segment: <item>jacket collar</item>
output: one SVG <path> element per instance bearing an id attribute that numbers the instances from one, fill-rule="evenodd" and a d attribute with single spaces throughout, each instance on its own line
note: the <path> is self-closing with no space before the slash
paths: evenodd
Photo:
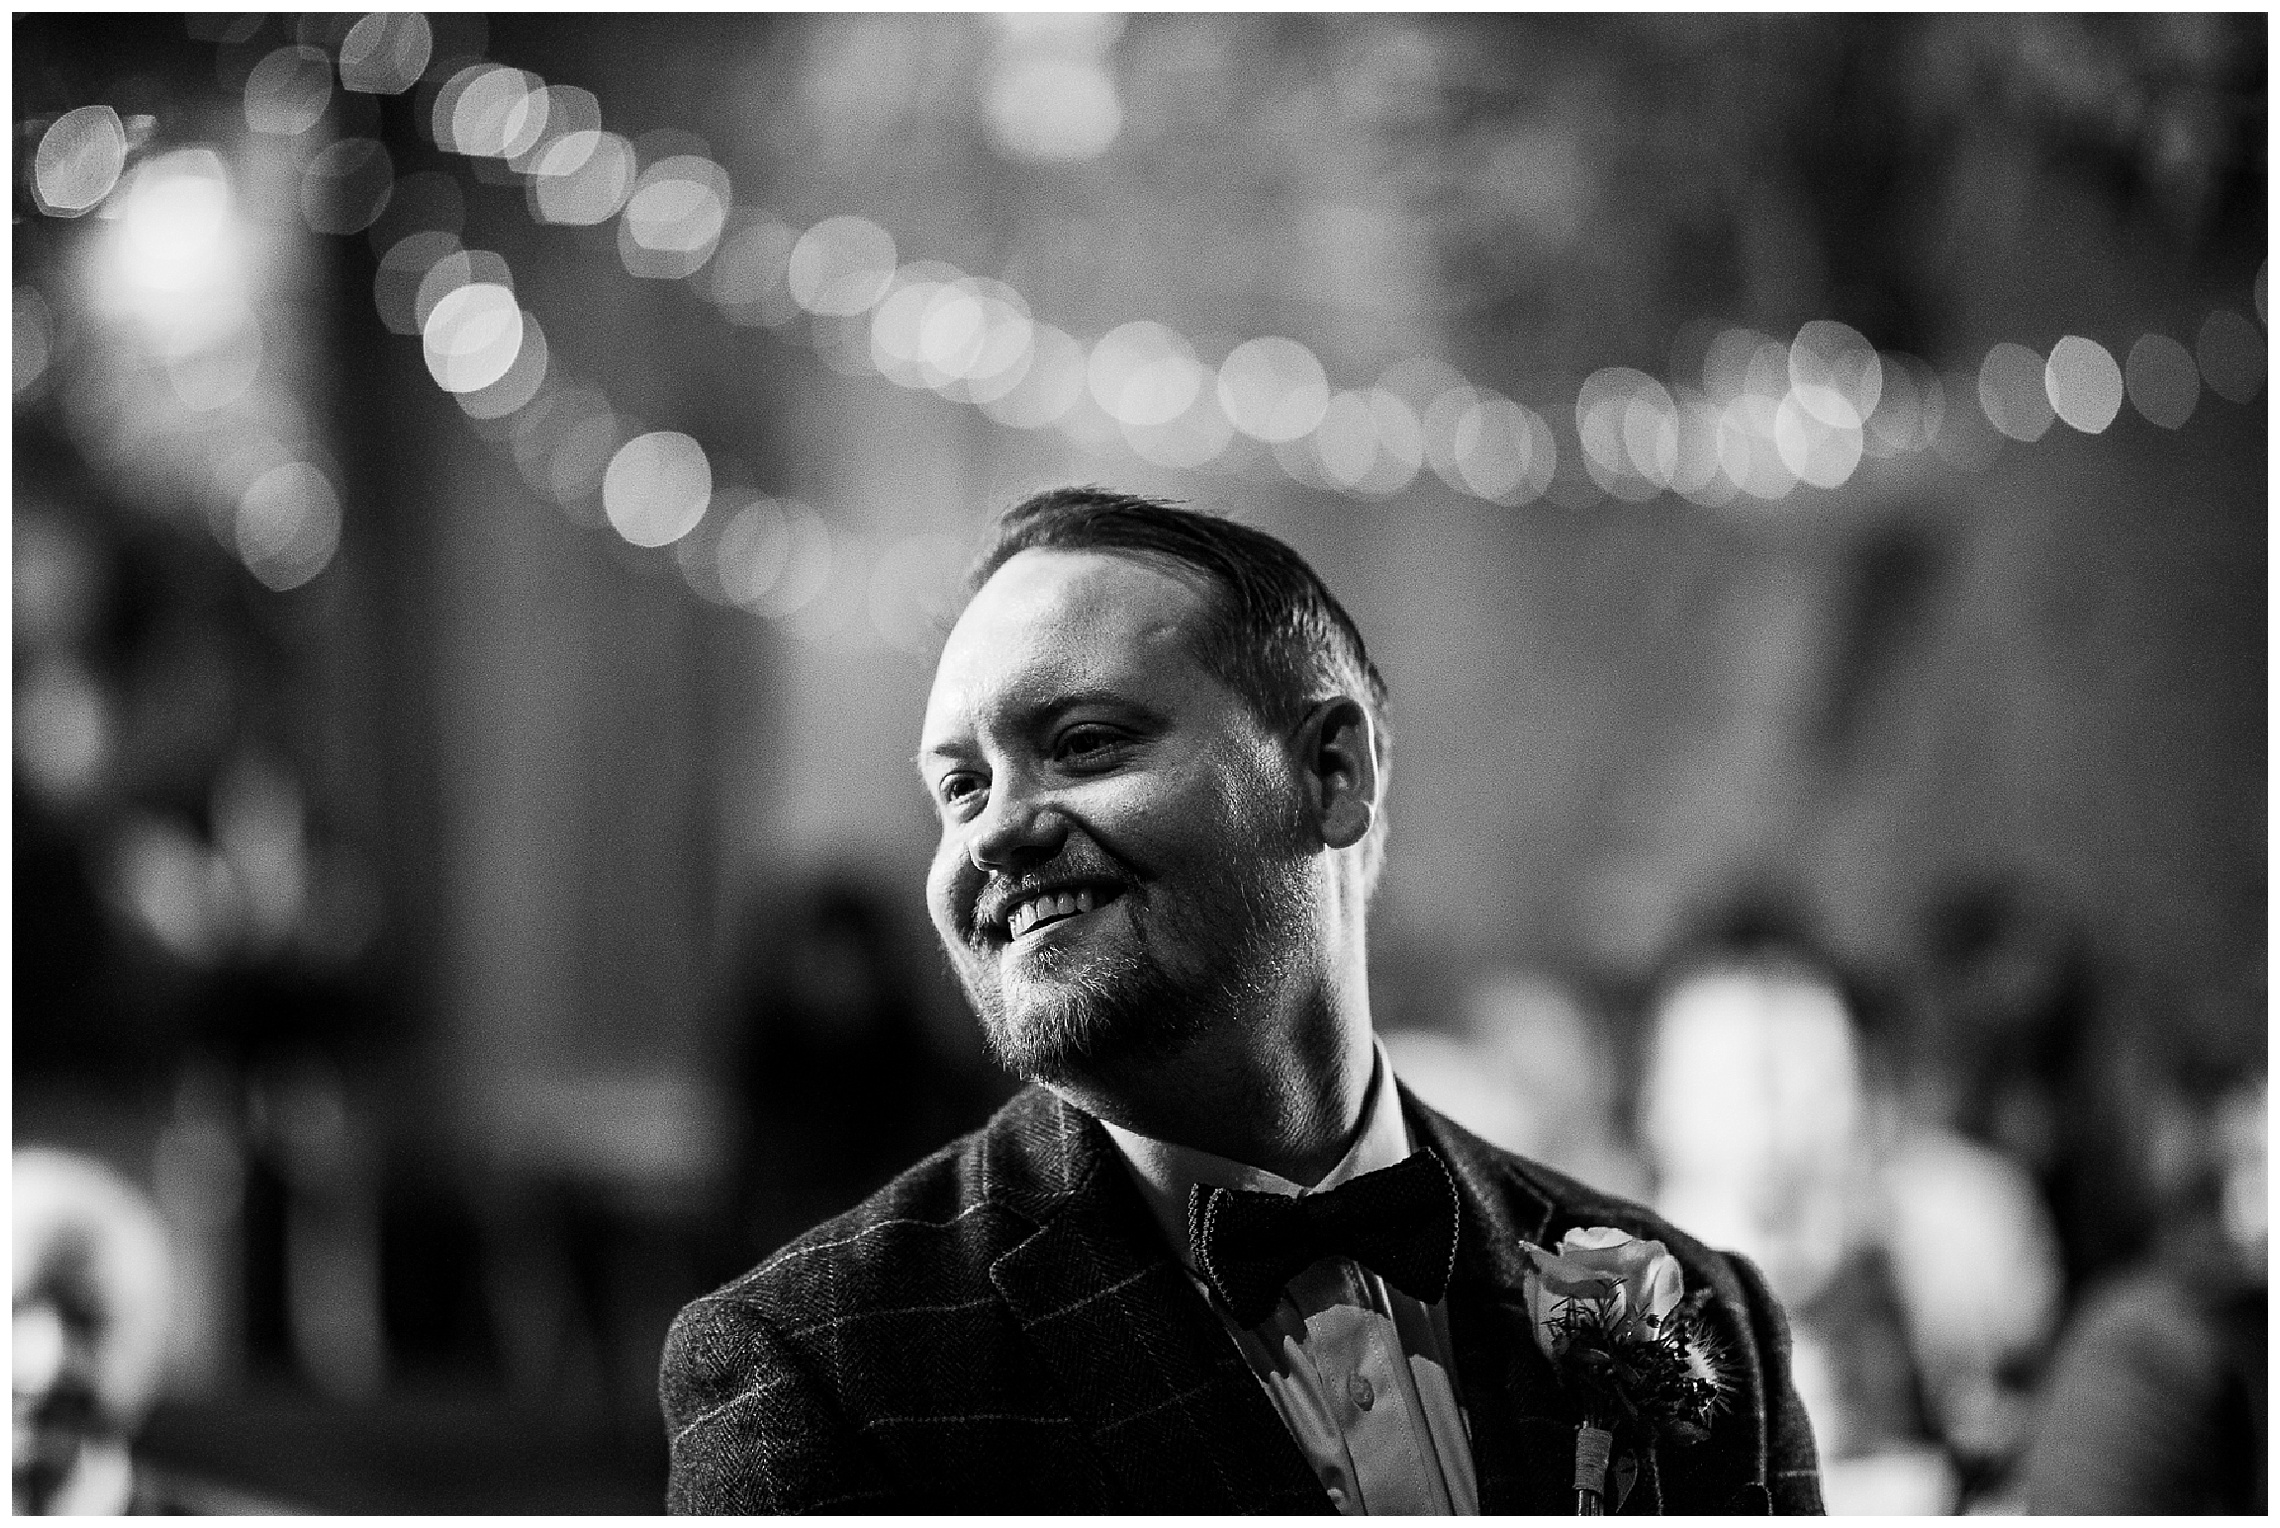
<path id="1" fill-rule="evenodd" d="M 1019 1218 L 1012 1245 L 991 1262 L 990 1279 L 1039 1357 L 1045 1381 L 1092 1440 L 1102 1482 L 1101 1510 L 1124 1512 L 1328 1512 L 1332 1505 L 1251 1371 L 1175 1258 L 1101 1125 L 1083 1112 L 1033 1085 L 1002 1110 L 981 1143 L 982 1196 Z M 1573 1225 L 1636 1221 L 1636 1212 L 1495 1151 L 1398 1088 L 1413 1141 L 1440 1154 L 1457 1186 L 1463 1218 L 1447 1304 L 1461 1400 L 1470 1426 L 1478 1497 L 1483 1514 L 1573 1514 L 1572 1464 L 1578 1416 L 1535 1342 L 1524 1296 L 1525 1243 L 1544 1245 Z M 1725 1438 L 1674 1455 L 1669 1477 L 1652 1457 L 1624 1510 L 1627 1515 L 1700 1501 L 1730 1511 L 1731 1473 L 1763 1457 L 1763 1400 L 1750 1389 L 1715 1430 Z M 1724 1330 L 1746 1390 L 1758 1369 L 1748 1327 Z M 1690 1284 L 1704 1276 L 1703 1249 L 1678 1237 Z"/>
<path id="2" fill-rule="evenodd" d="M 1073 1419 L 1091 1436 L 1102 1477 L 1104 1507 L 1120 1512 L 1326 1512 L 1330 1501 L 1240 1353 L 1174 1257 L 1098 1121 L 1034 1086 L 1001 1111 L 983 1145 L 984 1194 L 1029 1223 L 1030 1230 L 990 1263 L 990 1280 L 1041 1359 L 1040 1369 Z"/>
<path id="3" fill-rule="evenodd" d="M 1404 1086 L 1401 1094 L 1414 1136 L 1442 1156 L 1457 1186 L 1462 1213 L 1459 1245 L 1447 1302 L 1461 1396 L 1470 1425 L 1477 1491 L 1483 1514 L 1573 1514 L 1572 1465 L 1576 1420 L 1537 1344 L 1523 1294 L 1524 1243 L 1541 1243 L 1556 1216 L 1556 1204 L 1543 1189 L 1437 1113 L 1422 1106 Z"/>

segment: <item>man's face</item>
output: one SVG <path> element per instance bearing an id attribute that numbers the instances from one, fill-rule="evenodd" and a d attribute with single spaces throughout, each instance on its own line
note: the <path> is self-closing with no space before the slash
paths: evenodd
<path id="1" fill-rule="evenodd" d="M 1017 1073 L 1049 1080 L 1077 1078 L 1116 1062 L 1165 1058 L 1204 1030 L 1260 1013 L 1302 952 L 1310 929 L 1299 791 L 1285 743 L 1195 659 L 1193 638 L 1206 598 L 1181 578 L 1120 556 L 1032 549 L 1006 562 L 968 605 L 944 647 L 924 722 L 919 765 L 943 829 L 928 881 L 931 916 L 1000 1060 Z"/>

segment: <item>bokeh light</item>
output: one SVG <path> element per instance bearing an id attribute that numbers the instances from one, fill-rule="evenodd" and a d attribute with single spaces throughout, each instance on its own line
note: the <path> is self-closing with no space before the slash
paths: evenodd
<path id="1" fill-rule="evenodd" d="M 732 324 L 778 327 L 796 317 L 800 311 L 787 286 L 789 257 L 798 240 L 798 232 L 771 218 L 748 216 L 733 218 L 704 276 L 705 294 Z"/>
<path id="2" fill-rule="evenodd" d="M 47 215 L 69 218 L 81 216 L 102 202 L 118 183 L 126 162 L 127 144 L 125 129 L 116 111 L 108 105 L 89 105 L 64 113 L 42 133 L 33 158 L 31 186 L 35 203 Z"/>
<path id="3" fill-rule="evenodd" d="M 1720 331 L 1705 348 L 1701 376 L 1706 397 L 1722 409 L 1747 392 L 1755 391 L 1774 403 L 1788 387 L 1788 349 L 1764 333 L 1749 328 L 1731 328 Z"/>
<path id="4" fill-rule="evenodd" d="M 1862 334 L 1841 322 L 1817 319 L 1802 326 L 1788 350 L 1789 388 L 1799 407 L 1814 420 L 1834 430 L 1857 432 L 1874 410 L 1882 392 L 1882 367 L 1877 353 Z"/>
<path id="5" fill-rule="evenodd" d="M 1416 413 L 1404 398 L 1390 389 L 1378 385 L 1363 394 L 1369 413 L 1376 450 L 1371 466 L 1354 488 L 1356 492 L 1369 497 L 1386 497 L 1406 489 L 1423 466 L 1423 429 Z"/>
<path id="6" fill-rule="evenodd" d="M 970 276 L 942 262 L 922 261 L 903 267 L 888 294 L 877 306 L 870 321 L 870 360 L 880 373 L 903 387 L 932 389 L 959 402 L 987 402 L 1001 397 L 1019 383 L 1030 363 L 1035 329 L 1021 294 L 1000 281 Z"/>
<path id="7" fill-rule="evenodd" d="M 128 187 L 120 228 L 121 274 L 131 286 L 154 292 L 186 292 L 210 286 L 233 261 L 232 199 L 227 173 L 218 155 L 208 148 L 181 150 L 145 164 Z"/>
<path id="8" fill-rule="evenodd" d="M 532 146 L 545 129 L 549 101 L 540 79 L 534 75 L 502 64 L 472 64 L 458 71 L 437 95 L 432 122 L 436 146 L 474 158 L 509 158 Z"/>
<path id="9" fill-rule="evenodd" d="M 569 394 L 551 417 L 542 477 L 542 491 L 584 523 L 598 523 L 581 508 L 602 487 L 607 468 L 631 433 L 601 395 L 586 389 Z"/>
<path id="10" fill-rule="evenodd" d="M 698 155 L 673 155 L 658 161 L 642 172 L 622 212 L 618 240 L 621 261 L 630 274 L 647 279 L 677 279 L 693 274 L 712 255 L 727 221 L 731 192 L 729 177 L 719 165 Z"/>
<path id="11" fill-rule="evenodd" d="M 1990 347 L 1979 368 L 1977 392 L 1983 413 L 1997 431 L 2008 438 L 2029 444 L 2040 439 L 2055 418 L 2044 382 L 2044 359 L 2026 346 L 2006 341 Z"/>
<path id="12" fill-rule="evenodd" d="M 466 285 L 484 283 L 511 288 L 513 284 L 512 276 L 502 257 L 491 250 L 454 250 L 437 261 L 422 278 L 413 299 L 413 315 L 419 331 L 425 330 L 438 304 L 453 292 Z"/>
<path id="13" fill-rule="evenodd" d="M 2058 341 L 2045 364 L 2045 388 L 2055 414 L 2068 425 L 2081 433 L 2096 434 L 2106 429 L 2118 414 L 2125 392 L 2122 371 L 2106 348 L 2085 337 L 2069 334 Z"/>
<path id="14" fill-rule="evenodd" d="M 454 287 L 437 301 L 422 325 L 423 352 L 431 375 L 444 390 L 458 395 L 487 387 L 507 375 L 521 347 L 524 330 L 523 315 L 510 288 L 485 280 Z"/>
<path id="15" fill-rule="evenodd" d="M 1677 450 L 1675 403 L 1659 381 L 1631 367 L 1609 367 L 1593 372 L 1580 386 L 1575 412 L 1577 435 L 1587 474 L 1605 493 L 1639 503 L 1651 498 L 1668 486 Z"/>
<path id="16" fill-rule="evenodd" d="M 324 114 L 333 90 L 333 61 L 321 49 L 296 43 L 274 49 L 255 65 L 244 86 L 243 108 L 246 122 L 255 132 L 292 137 L 311 129 Z"/>
<path id="17" fill-rule="evenodd" d="M 545 223 L 572 226 L 595 226 L 616 215 L 633 191 L 636 181 L 636 155 L 632 145 L 619 135 L 601 130 L 573 132 L 547 144 L 534 159 L 526 194 L 534 217 Z"/>
<path id="18" fill-rule="evenodd" d="M 380 259 L 374 282 L 375 305 L 383 323 L 393 333 L 409 336 L 420 333 L 422 325 L 417 306 L 418 295 L 430 272 L 447 259 L 464 251 L 456 232 L 429 230 L 408 235 L 391 246 Z"/>
<path id="19" fill-rule="evenodd" d="M 20 398 L 35 391 L 45 379 L 55 353 L 56 331 L 53 309 L 36 288 L 20 285 L 13 290 L 11 332 L 13 361 L 14 395 Z"/>
<path id="20" fill-rule="evenodd" d="M 521 134 L 516 141 L 523 145 L 506 156 L 508 167 L 519 174 L 530 175 L 556 143 L 575 134 L 600 131 L 603 119 L 598 97 L 582 87 L 554 84 L 539 89 L 531 106 L 542 126 L 535 135 Z"/>
<path id="21" fill-rule="evenodd" d="M 1871 458 L 1891 458 L 1928 447 L 1938 432 L 1946 403 L 1938 377 L 1926 364 L 1912 357 L 1886 352 L 1881 363 L 1882 392 L 1862 431 L 1863 453 Z"/>
<path id="22" fill-rule="evenodd" d="M 311 159 L 303 174 L 298 200 L 305 223 L 316 233 L 338 235 L 358 232 L 372 225 L 386 207 L 395 187 L 393 164 L 385 147 L 374 138 L 349 136 L 327 146 Z"/>
<path id="23" fill-rule="evenodd" d="M 606 399 L 592 389 L 567 384 L 543 388 L 524 409 L 514 412 L 508 437 L 517 468 L 532 488 L 565 509 L 597 485 L 620 440 Z M 597 434 L 599 455 L 592 460 L 590 475 L 581 475 L 576 466 L 560 460 L 567 442 L 581 428 L 598 419 L 602 424 Z"/>
<path id="24" fill-rule="evenodd" d="M 1447 456 L 1435 459 L 1435 467 L 1455 488 L 1491 502 L 1516 506 L 1535 500 L 1547 490 L 1556 468 L 1557 450 L 1550 427 L 1534 411 L 1487 390 L 1470 388 L 1445 394 L 1434 403 L 1425 433 L 1428 444 Z"/>
<path id="25" fill-rule="evenodd" d="M 723 530 L 715 558 L 720 584 L 729 602 L 773 619 L 790 616 L 809 606 L 829 583 L 834 569 L 834 541 L 828 525 L 816 511 L 799 501 L 762 499 L 740 511 Z"/>
<path id="26" fill-rule="evenodd" d="M 1342 390 L 1331 397 L 1312 437 L 1313 452 L 1324 478 L 1332 486 L 1343 491 L 1353 491 L 1368 474 L 1378 454 L 1375 429 L 1368 401 L 1361 393 Z"/>
<path id="27" fill-rule="evenodd" d="M 930 385 L 921 358 L 921 330 L 929 303 L 941 290 L 963 277 L 963 272 L 942 262 L 924 261 L 904 265 L 896 274 L 887 293 L 872 310 L 869 329 L 871 361 L 882 376 L 902 387 L 921 388 Z"/>
<path id="28" fill-rule="evenodd" d="M 526 311 L 521 314 L 521 339 L 512 363 L 498 379 L 481 387 L 453 394 L 461 409 L 472 418 L 487 420 L 502 418 L 528 405 L 546 382 L 551 357 L 548 342 L 536 319 Z"/>
<path id="29" fill-rule="evenodd" d="M 1276 335 L 1248 340 L 1232 349 L 1218 368 L 1216 389 L 1223 411 L 1235 428 L 1254 438 L 1271 444 L 1299 440 L 1315 431 L 1329 404 L 1330 391 L 1324 369 L 1310 350 L 1298 341 Z"/>
<path id="30" fill-rule="evenodd" d="M 1668 486 L 1691 502 L 1715 509 L 1731 502 L 1739 491 L 1725 473 L 1719 458 L 1719 428 L 1723 412 L 1698 390 L 1682 387 L 1675 390 L 1675 444 Z"/>
<path id="31" fill-rule="evenodd" d="M 1033 359 L 1036 325 L 1025 299 L 1012 286 L 987 278 L 970 278 L 958 284 L 957 296 L 940 298 L 929 309 L 925 344 L 929 353 L 956 354 L 962 363 L 949 382 L 939 388 L 947 396 L 978 404 L 998 399 L 1020 383 Z M 963 339 L 965 316 L 961 309 L 969 299 L 981 329 L 969 352 Z"/>
<path id="32" fill-rule="evenodd" d="M 1762 390 L 1776 374 L 1768 365 L 1769 357 L 1780 355 L 1780 377 L 1787 375 L 1784 347 L 1760 346 L 1747 365 L 1743 390 L 1721 409 L 1717 431 L 1717 454 L 1720 467 L 1737 488 L 1755 498 L 1769 502 L 1781 500 L 1795 489 L 1798 478 L 1783 456 L 1777 438 L 1781 401 Z"/>
<path id="33" fill-rule="evenodd" d="M 1794 389 L 1776 405 L 1773 432 L 1776 451 L 1783 465 L 1800 481 L 1829 491 L 1842 486 L 1858 467 L 1863 455 L 1862 430 L 1855 424 L 1831 423 L 1828 414 L 1852 415 L 1852 404 L 1828 388 L 1814 389 L 1823 406 L 1818 410 L 1807 405 L 1805 394 Z"/>
<path id="34" fill-rule="evenodd" d="M 1071 335 L 1047 323 L 1033 326 L 1027 367 L 1008 391 L 980 402 L 984 413 L 997 422 L 1015 428 L 1034 430 L 1052 426 L 1065 419 L 1086 394 L 1087 358 L 1082 346 Z"/>
<path id="35" fill-rule="evenodd" d="M 251 321 L 251 270 L 228 176 L 218 153 L 202 147 L 174 151 L 139 165 L 113 204 L 121 210 L 107 237 L 108 279 L 97 286 L 96 304 L 113 315 L 137 320 L 162 359 L 175 359 L 226 340 Z"/>
<path id="36" fill-rule="evenodd" d="M 1092 58 L 1028 57 L 1006 61 L 991 78 L 987 99 L 987 119 L 992 141 L 1010 157 L 1031 161 L 1064 162 L 1087 160 L 1107 151 L 1122 129 L 1123 113 L 1114 81 L 1102 63 Z"/>
<path id="37" fill-rule="evenodd" d="M 2262 390 L 2267 362 L 2265 337 L 2253 322 L 2229 308 L 2210 312 L 2200 329 L 2194 351 L 2203 380 L 2211 391 L 2236 404 L 2252 403 Z"/>
<path id="38" fill-rule="evenodd" d="M 1093 345 L 1087 365 L 1087 384 L 1093 398 L 1110 417 L 1124 424 L 1147 426 L 1167 423 L 1185 413 L 1203 386 L 1206 373 L 1186 340 L 1167 326 L 1148 320 L 1137 320 L 1115 327 Z"/>
<path id="39" fill-rule="evenodd" d="M 342 523 L 341 509 L 334 487 L 322 471 L 307 462 L 294 461 L 273 468 L 256 479 L 240 499 L 234 524 L 237 551 L 255 577 L 273 590 L 283 591 L 303 585 L 327 567 L 337 549 Z"/>
<path id="40" fill-rule="evenodd" d="M 2201 374 L 2192 352 L 2174 338 L 2158 333 L 2147 333 L 2136 341 L 2127 357 L 2124 375 L 2128 396 L 2141 415 L 2156 426 L 2172 430 L 2180 428 L 2193 416 L 2201 389 Z"/>
<path id="41" fill-rule="evenodd" d="M 1196 470 L 1221 458 L 1237 432 L 1226 417 L 1214 388 L 1199 386 L 1189 405 L 1181 414 L 1160 424 L 1120 423 L 1119 429 L 1127 445 L 1141 458 L 1159 466 L 1182 470 Z"/>
<path id="42" fill-rule="evenodd" d="M 712 496 L 712 474 L 709 460 L 701 444 L 683 432 L 655 431 L 636 436 L 618 449 L 609 462 L 603 482 L 603 506 L 612 526 L 627 542 L 644 547 L 666 546 L 688 533 L 703 516 Z"/>
<path id="43" fill-rule="evenodd" d="M 980 362 L 991 333 L 993 316 L 1011 290 L 993 282 L 986 290 L 976 278 L 964 277 L 936 286 L 922 308 L 917 329 L 916 356 L 925 385 L 936 389 L 968 378 Z M 1008 365 L 1027 343 L 1026 320 L 1022 315 L 1022 326 L 1014 332 L 1012 354 L 999 358 L 999 365 Z"/>
<path id="44" fill-rule="evenodd" d="M 897 267 L 893 237 L 875 223 L 861 217 L 841 216 L 824 219 L 799 236 L 787 263 L 787 282 L 794 298 L 806 311 L 822 315 L 847 316 L 865 312 L 884 295 Z"/>
<path id="45" fill-rule="evenodd" d="M 339 47 L 339 71 L 342 88 L 353 92 L 382 95 L 399 94 L 415 85 L 426 71 L 433 51 L 433 33 L 425 16 L 417 12 L 367 14 L 357 19 L 347 32 Z"/>
<path id="46" fill-rule="evenodd" d="M 792 543 L 789 521 L 782 507 L 773 499 L 761 497 L 730 515 L 714 543 L 712 576 L 705 581 L 728 603 L 748 607 L 765 596 L 776 584 L 788 564 Z"/>
<path id="47" fill-rule="evenodd" d="M 101 686 L 78 660 L 63 654 L 47 654 L 32 660 L 17 682 L 14 715 L 14 754 L 29 786 L 53 800 L 67 804 L 85 797 L 95 786 L 110 758 L 114 731 L 112 709 Z"/>
<path id="48" fill-rule="evenodd" d="M 1377 385 L 1401 400 L 1420 425 L 1436 401 L 1450 391 L 1467 385 L 1465 377 L 1448 363 L 1431 357 L 1413 356 L 1390 364 L 1380 374 Z"/>

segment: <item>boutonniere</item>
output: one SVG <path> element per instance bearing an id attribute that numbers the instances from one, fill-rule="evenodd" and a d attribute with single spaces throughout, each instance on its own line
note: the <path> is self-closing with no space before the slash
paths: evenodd
<path id="1" fill-rule="evenodd" d="M 1706 1436 L 1710 1420 L 1725 1403 L 1728 1389 L 1722 1354 L 1701 1315 L 1710 1290 L 1685 1291 L 1679 1262 L 1663 1245 L 1605 1226 L 1569 1230 L 1553 1252 L 1529 1244 L 1525 1294 L 1536 1340 L 1567 1390 L 1581 1401 L 1574 1479 L 1578 1515 L 1603 1514 L 1607 1466 L 1617 1437 L 1634 1446 L 1664 1441 L 1692 1444 Z"/>

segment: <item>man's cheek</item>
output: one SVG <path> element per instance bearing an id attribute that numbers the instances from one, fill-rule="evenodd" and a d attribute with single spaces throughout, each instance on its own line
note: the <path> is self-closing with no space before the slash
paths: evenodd
<path id="1" fill-rule="evenodd" d="M 926 898 L 929 917 L 939 936 L 947 943 L 957 943 L 958 922 L 956 894 L 957 890 L 954 866 L 939 854 L 929 870 L 926 887 Z"/>

